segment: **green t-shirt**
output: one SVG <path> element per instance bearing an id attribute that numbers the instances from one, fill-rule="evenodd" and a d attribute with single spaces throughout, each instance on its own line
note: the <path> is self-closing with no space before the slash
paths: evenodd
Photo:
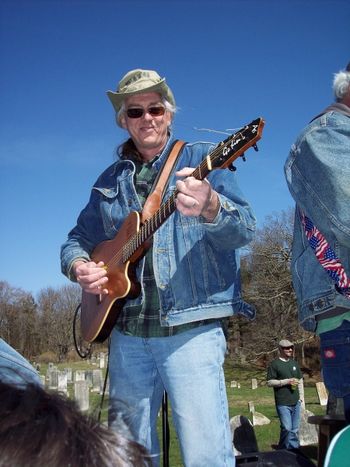
<path id="1" fill-rule="evenodd" d="M 282 360 L 279 358 L 272 361 L 268 368 L 267 375 L 267 380 L 275 379 L 280 380 L 294 378 L 302 379 L 302 374 L 300 368 L 298 364 L 295 360 L 291 359 L 287 361 Z M 298 388 L 297 387 L 293 389 L 291 385 L 286 385 L 279 387 L 274 387 L 274 391 L 275 401 L 276 405 L 296 405 L 300 397 Z"/>

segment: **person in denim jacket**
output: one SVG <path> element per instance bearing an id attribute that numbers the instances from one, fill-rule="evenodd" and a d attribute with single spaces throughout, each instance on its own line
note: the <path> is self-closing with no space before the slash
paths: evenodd
<path id="1" fill-rule="evenodd" d="M 349 188 L 350 166 L 350 62 L 346 69 L 335 74 L 333 84 L 336 101 L 310 122 L 303 130 L 292 147 L 285 165 L 285 173 L 288 186 L 296 204 L 291 270 L 294 287 L 298 302 L 300 323 L 306 330 L 314 332 L 320 336 L 323 377 L 328 390 L 336 397 L 343 398 L 346 419 L 350 422 L 350 236 L 350 192 Z"/>
<path id="2" fill-rule="evenodd" d="M 240 290 L 239 265 L 239 249 L 251 242 L 255 229 L 255 218 L 237 183 L 235 174 L 228 170 L 213 170 L 203 182 L 191 176 L 192 171 L 215 146 L 204 141 L 185 145 L 169 180 L 164 198 L 166 199 L 177 189 L 176 210 L 154 234 L 152 246 L 137 266 L 136 275 L 141 284 L 141 292 L 138 297 L 127 300 L 111 333 L 109 365 L 110 377 L 110 397 L 109 424 L 113 427 L 114 416 L 122 411 L 136 440 L 145 446 L 153 456 L 154 465 L 159 465 L 160 451 L 156 426 L 164 390 L 168 394 L 184 464 L 188 467 L 196 465 L 219 467 L 235 465 L 229 422 L 223 365 L 226 349 L 222 319 L 237 313 L 242 313 L 253 319 L 255 311 L 242 301 Z M 96 264 L 91 259 L 91 253 L 100 242 L 114 238 L 131 211 L 141 211 L 157 174 L 164 163 L 175 140 L 171 132 L 171 125 L 176 107 L 174 96 L 166 82 L 155 71 L 138 69 L 128 72 L 120 81 L 117 91 L 107 93 L 116 112 L 117 123 L 129 133 L 129 139 L 119 147 L 117 161 L 104 171 L 93 186 L 90 199 L 61 249 L 62 271 L 72 280 L 78 282 L 87 294 L 108 294 L 108 276 L 102 262 Z"/>
<path id="3" fill-rule="evenodd" d="M 43 384 L 39 374 L 29 362 L 25 358 L 6 342 L 0 337 L 0 381 L 22 387 L 28 384 L 36 384 L 41 386 Z"/>

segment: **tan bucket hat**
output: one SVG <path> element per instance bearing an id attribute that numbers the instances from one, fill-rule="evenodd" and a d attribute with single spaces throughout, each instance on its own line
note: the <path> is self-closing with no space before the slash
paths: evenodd
<path id="1" fill-rule="evenodd" d="M 156 92 L 168 100 L 171 104 L 175 106 L 175 100 L 172 92 L 166 83 L 165 78 L 161 78 L 158 73 L 152 70 L 135 69 L 128 72 L 120 81 L 116 92 L 111 91 L 107 91 L 107 94 L 116 112 L 120 112 L 119 111 L 125 98 L 137 94 L 149 92 Z"/>

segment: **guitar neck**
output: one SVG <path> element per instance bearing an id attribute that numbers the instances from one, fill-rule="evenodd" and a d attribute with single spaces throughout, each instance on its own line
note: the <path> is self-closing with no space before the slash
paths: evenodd
<path id="1" fill-rule="evenodd" d="M 202 180 L 214 169 L 222 169 L 230 167 L 233 161 L 244 154 L 245 150 L 252 146 L 257 150 L 256 143 L 260 138 L 264 123 L 262 119 L 258 118 L 239 130 L 239 131 L 217 145 L 211 153 L 207 155 L 199 165 L 194 170 L 191 175 L 198 180 Z M 127 242 L 123 248 L 123 261 L 126 262 L 147 242 L 176 209 L 176 205 L 175 201 L 179 190 L 175 190 L 172 194 L 160 207 L 156 212 L 141 225 L 139 229 Z"/>

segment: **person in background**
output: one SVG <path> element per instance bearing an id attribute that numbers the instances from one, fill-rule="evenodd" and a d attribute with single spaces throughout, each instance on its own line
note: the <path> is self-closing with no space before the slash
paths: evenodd
<path id="1" fill-rule="evenodd" d="M 22 386 L 31 383 L 42 385 L 40 377 L 38 373 L 28 361 L 20 354 L 2 339 L 0 338 L 0 381 L 16 384 Z"/>
<path id="2" fill-rule="evenodd" d="M 290 192 L 296 203 L 291 269 L 294 289 L 297 297 L 300 323 L 307 331 L 315 332 L 320 338 L 321 360 L 324 381 L 328 390 L 334 397 L 343 398 L 345 418 L 350 423 L 350 197 L 349 185 L 350 165 L 350 62 L 346 68 L 335 74 L 333 82 L 335 101 L 312 120 L 303 130 L 292 147 L 285 165 L 285 175 Z"/>
<path id="3" fill-rule="evenodd" d="M 152 465 L 150 457 L 144 447 L 129 439 L 127 429 L 120 425 L 117 434 L 88 416 L 83 414 L 79 411 L 74 402 L 59 394 L 48 392 L 36 384 L 28 383 L 25 387 L 21 387 L 0 381 L 0 467 L 45 467 L 148 467 Z"/>
<path id="4" fill-rule="evenodd" d="M 136 298 L 126 300 L 111 334 L 109 362 L 110 380 L 110 424 L 113 428 L 113 413 L 122 410 L 136 440 L 147 448 L 153 456 L 154 465 L 158 465 L 161 452 L 157 434 L 157 421 L 164 390 L 168 395 L 184 465 L 219 467 L 235 465 L 229 421 L 228 406 L 223 368 L 226 346 L 222 320 L 236 313 L 251 313 L 241 300 L 239 270 L 239 249 L 252 241 L 256 222 L 252 210 L 240 191 L 234 171 L 214 170 L 202 181 L 190 175 L 216 145 L 198 142 L 185 145 L 170 177 L 164 200 L 177 190 L 175 211 L 153 236 L 153 244 L 137 266 L 135 274 L 141 285 L 141 294 Z M 90 199 L 61 250 L 62 271 L 70 279 L 79 283 L 86 294 L 108 294 L 113 285 L 103 262 L 94 262 L 90 255 L 99 243 L 115 237 L 130 212 L 141 210 L 159 171 L 164 164 L 175 141 L 171 128 L 176 106 L 174 96 L 166 81 L 156 71 L 137 69 L 128 72 L 120 81 L 116 91 L 107 93 L 115 111 L 117 123 L 129 134 L 127 140 L 119 147 L 117 161 L 100 176 L 93 187 Z"/>
<path id="5" fill-rule="evenodd" d="M 267 376 L 267 386 L 274 388 L 274 394 L 276 409 L 280 422 L 280 437 L 278 445 L 278 449 L 295 449 L 299 448 L 299 441 L 298 434 L 300 422 L 300 412 L 301 408 L 300 391 L 299 387 L 302 383 L 302 374 L 298 363 L 293 359 L 294 347 L 293 343 L 286 339 L 282 339 L 279 343 L 279 357 L 272 361 L 268 367 Z"/>

